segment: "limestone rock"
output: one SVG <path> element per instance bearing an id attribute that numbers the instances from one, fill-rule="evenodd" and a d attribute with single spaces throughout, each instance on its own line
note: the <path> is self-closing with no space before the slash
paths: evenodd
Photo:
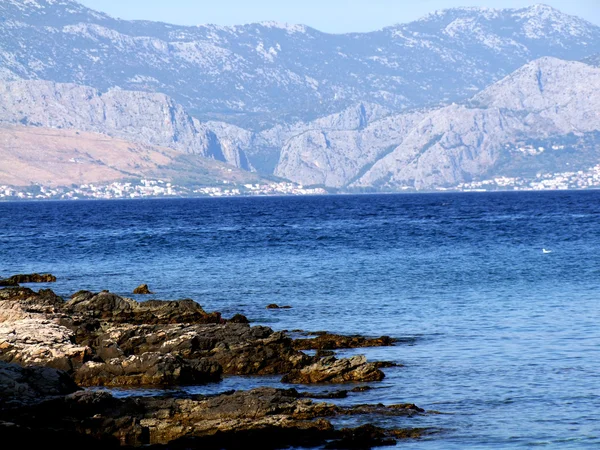
<path id="1" fill-rule="evenodd" d="M 379 381 L 383 379 L 385 375 L 372 363 L 367 363 L 366 357 L 362 355 L 358 355 L 350 358 L 337 359 L 333 356 L 325 357 L 310 365 L 300 369 L 292 370 L 282 378 L 282 382 L 293 383 L 341 383 L 354 382 Z"/>
<path id="2" fill-rule="evenodd" d="M 220 381 L 222 369 L 217 363 L 206 359 L 196 360 L 186 360 L 172 355 L 146 352 L 138 356 L 134 355 L 124 358 L 117 358 L 102 362 L 87 362 L 75 372 L 74 379 L 80 386 L 149 386 L 198 384 Z"/>
<path id="3" fill-rule="evenodd" d="M 66 395 L 80 390 L 77 386 L 65 372 L 51 368 L 37 367 L 22 367 L 16 364 L 10 364 L 0 360 L 0 410 L 7 408 L 13 408 L 19 406 L 35 404 L 53 397 Z"/>
<path id="4" fill-rule="evenodd" d="M 24 366 L 32 365 L 52 367 L 66 371 L 71 371 L 75 368 L 82 365 L 91 355 L 91 351 L 89 347 L 77 345 L 73 341 L 73 331 L 50 320 L 37 318 L 28 318 L 13 322 L 0 324 L 0 360 L 20 364 Z"/>

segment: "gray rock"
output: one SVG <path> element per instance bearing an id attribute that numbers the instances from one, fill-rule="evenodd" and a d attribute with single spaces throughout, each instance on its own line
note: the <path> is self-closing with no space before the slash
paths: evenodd
<path id="1" fill-rule="evenodd" d="M 384 373 L 377 368 L 374 363 L 367 363 L 365 355 L 359 355 L 349 358 L 336 359 L 334 356 L 328 356 L 320 359 L 316 362 L 305 367 L 291 371 L 282 378 L 282 382 L 293 383 L 338 383 L 357 382 L 380 381 L 385 377 Z"/>
<path id="2" fill-rule="evenodd" d="M 11 364 L 0 361 L 0 410 L 7 408 L 11 408 L 35 404 L 49 399 L 55 397 L 64 396 L 80 390 L 72 380 L 67 373 L 55 369 L 43 367 L 22 367 L 16 364 Z"/>

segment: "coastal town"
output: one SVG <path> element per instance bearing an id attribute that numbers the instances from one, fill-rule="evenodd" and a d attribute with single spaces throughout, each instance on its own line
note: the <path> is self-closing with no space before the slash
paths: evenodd
<path id="1" fill-rule="evenodd" d="M 238 185 L 223 180 L 223 185 L 195 187 L 185 187 L 163 180 L 142 179 L 137 182 L 115 182 L 103 185 L 88 184 L 66 187 L 50 187 L 35 185 L 26 187 L 0 186 L 0 200 L 45 200 L 111 199 L 164 198 L 216 197 L 292 195 L 320 195 L 328 193 L 323 188 L 308 188 L 291 182 L 276 182 L 265 184 L 246 184 Z"/>
<path id="2" fill-rule="evenodd" d="M 235 184 L 225 181 L 221 185 L 192 187 L 180 186 L 164 180 L 143 179 L 136 182 L 115 182 L 103 185 L 88 184 L 66 187 L 49 187 L 37 185 L 22 187 L 0 185 L 0 201 L 15 200 L 55 200 L 165 198 L 222 197 L 251 196 L 314 195 L 323 195 L 331 193 L 322 187 L 309 187 L 289 182 L 274 182 L 266 184 Z M 440 188 L 439 191 L 469 192 L 504 191 L 528 191 L 600 189 L 600 164 L 588 169 L 569 172 L 539 173 L 533 178 L 501 176 L 483 180 L 462 183 L 452 188 Z M 404 193 L 411 190 L 404 188 Z"/>
<path id="3" fill-rule="evenodd" d="M 486 191 L 509 190 L 530 191 L 553 190 L 569 190 L 596 189 L 600 187 L 600 164 L 586 170 L 582 170 L 567 172 L 545 173 L 538 173 L 535 178 L 519 177 L 511 177 L 501 176 L 489 179 L 467 183 L 462 183 L 457 186 L 457 190 L 462 191 Z"/>

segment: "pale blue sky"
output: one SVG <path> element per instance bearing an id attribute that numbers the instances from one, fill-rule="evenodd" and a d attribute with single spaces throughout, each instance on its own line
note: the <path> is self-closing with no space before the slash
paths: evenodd
<path id="1" fill-rule="evenodd" d="M 542 2 L 566 13 L 582 17 L 600 26 L 600 0 L 547 0 L 543 1 L 515 0 L 80 0 L 84 5 L 124 19 L 141 19 L 159 21 L 185 25 L 207 24 L 232 25 L 272 20 L 282 22 L 305 24 L 323 31 L 334 33 L 371 31 L 395 24 L 412 21 L 432 11 L 460 6 L 482 6 L 496 8 L 519 8 Z"/>

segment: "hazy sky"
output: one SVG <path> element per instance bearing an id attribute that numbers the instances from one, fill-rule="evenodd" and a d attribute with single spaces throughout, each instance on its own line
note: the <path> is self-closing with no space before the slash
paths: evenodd
<path id="1" fill-rule="evenodd" d="M 538 3 L 544 3 L 567 13 L 582 17 L 600 26 L 600 0 L 547 0 L 543 1 L 513 0 L 79 0 L 89 7 L 125 19 L 144 19 L 186 25 L 208 24 L 233 25 L 272 20 L 282 22 L 305 24 L 326 32 L 339 33 L 355 31 L 370 31 L 394 24 L 412 21 L 432 11 L 460 6 L 480 6 L 496 8 L 519 8 Z"/>

